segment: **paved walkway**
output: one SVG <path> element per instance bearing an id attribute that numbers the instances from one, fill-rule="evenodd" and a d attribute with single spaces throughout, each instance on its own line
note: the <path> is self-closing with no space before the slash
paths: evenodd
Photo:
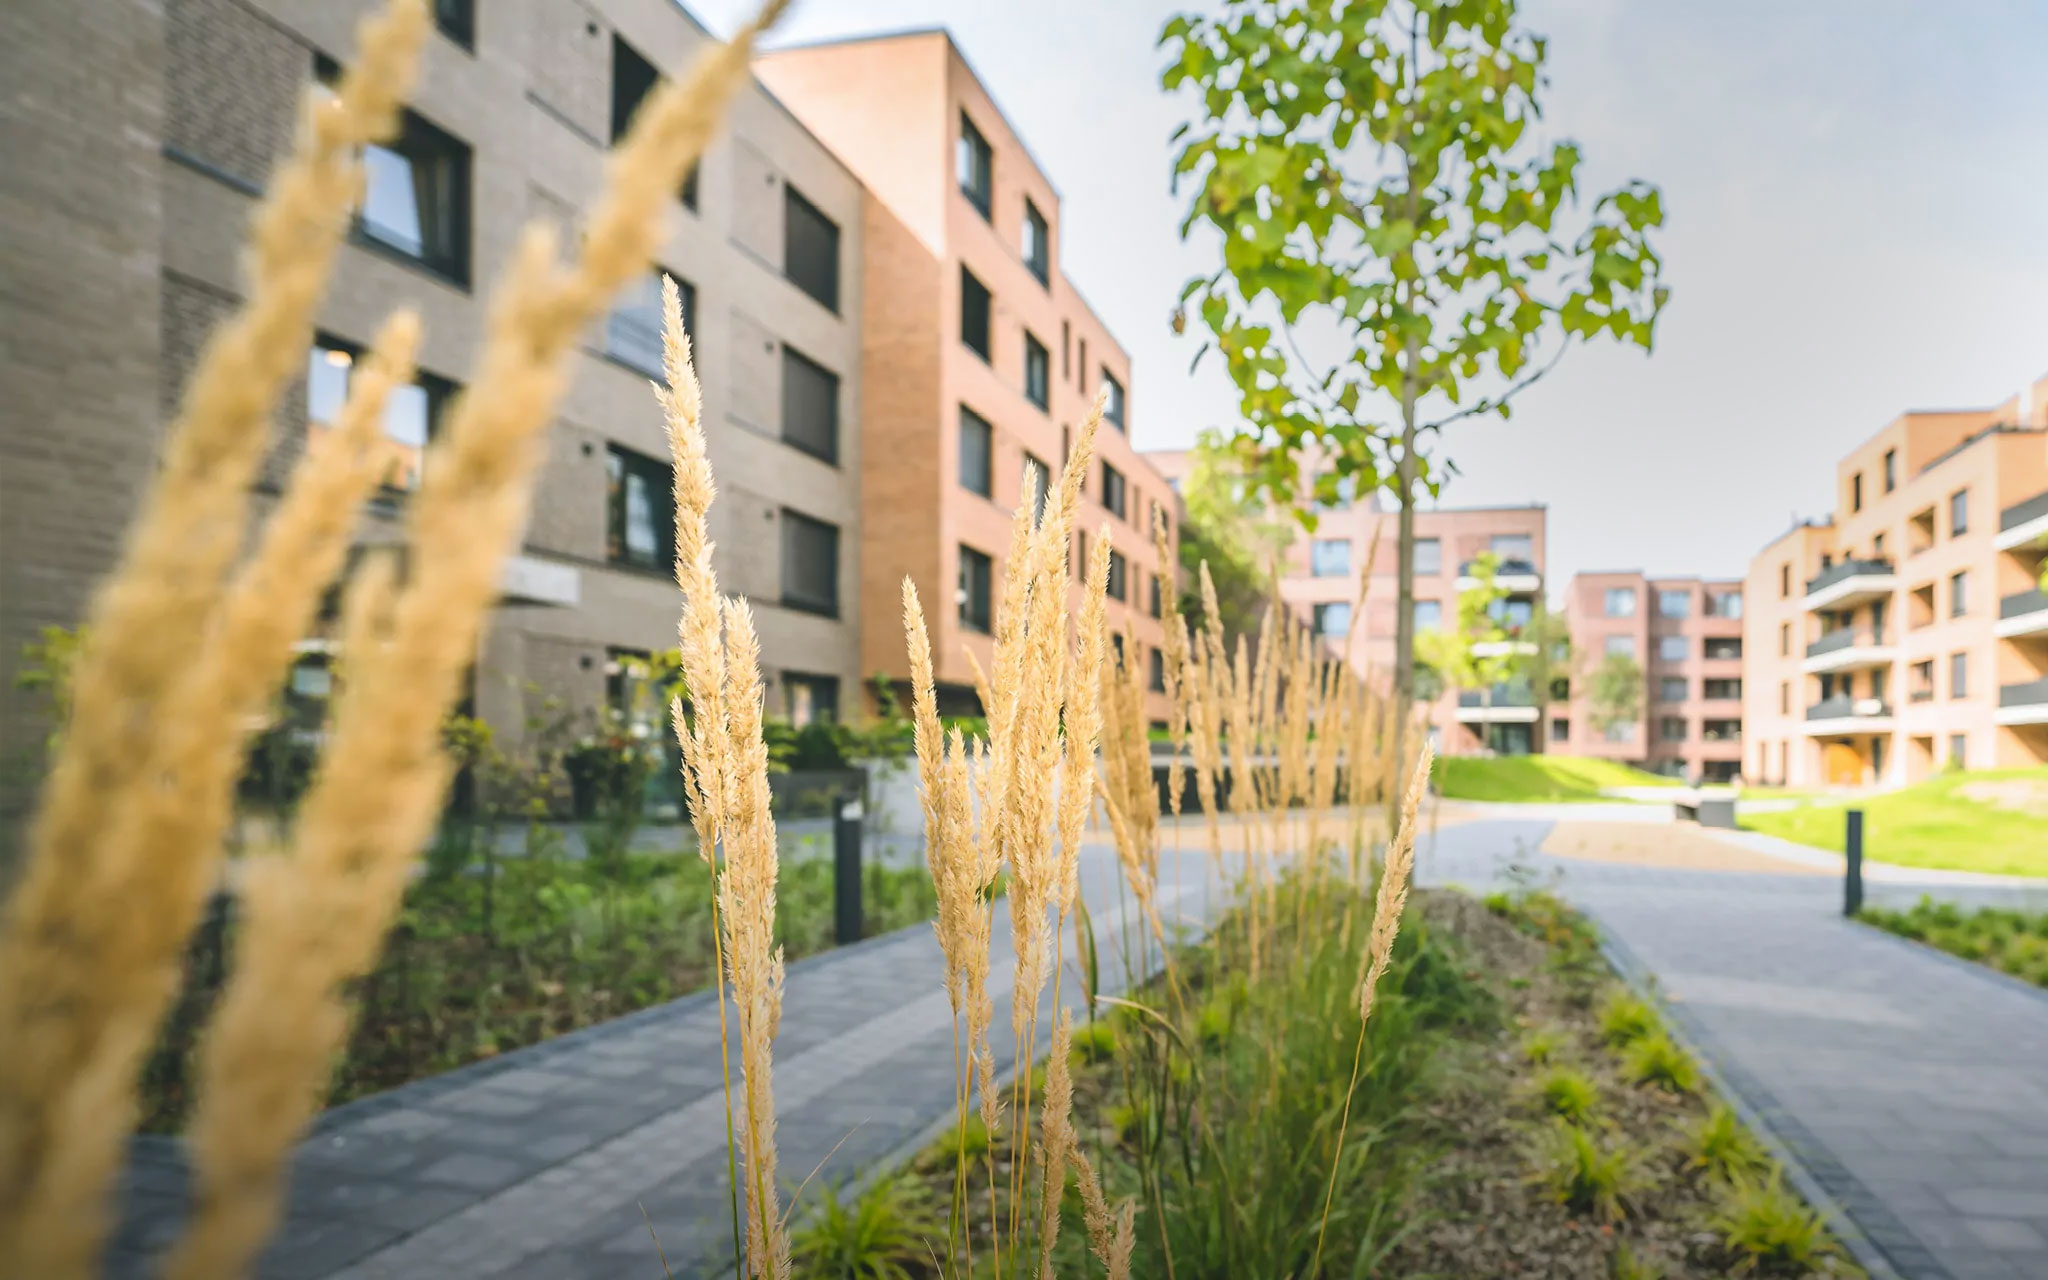
<path id="1" fill-rule="evenodd" d="M 1749 1112 L 1793 1155 L 1803 1187 L 1847 1212 L 1846 1232 L 1882 1274 L 1967 1280 L 2048 1276 L 2048 995 L 1839 918 L 1839 883 L 1788 858 L 1783 875 L 1760 869 L 1787 850 L 1750 843 L 1722 870 L 1656 864 L 1675 832 L 1636 828 L 1643 859 L 1554 857 L 1541 851 L 1558 822 L 1639 822 L 1641 809 L 1578 804 L 1554 809 L 1451 807 L 1418 856 L 1422 882 L 1487 887 L 1519 872 L 1550 882 L 1599 920 L 1620 963 L 1656 980 L 1679 1025 Z M 481 1277 L 624 1280 L 664 1275 L 656 1238 L 674 1276 L 717 1275 L 730 1247 L 716 1005 L 700 995 L 328 1113 L 299 1154 L 288 1221 L 260 1269 L 266 1280 Z M 775 1077 L 784 1176 L 838 1179 L 909 1154 L 942 1125 L 951 1108 L 952 1040 L 936 945 L 927 929 L 913 929 L 791 966 Z M 143 1139 L 125 1188 L 126 1222 L 108 1274 L 139 1277 L 182 1213 L 185 1182 L 175 1143 Z M 1112 855 L 1093 848 L 1082 865 L 1108 988 L 1114 990 L 1126 913 Z M 1163 865 L 1165 915 L 1204 919 L 1217 900 L 1202 853 Z M 1872 901 L 1911 901 L 1924 889 L 1959 901 L 2023 897 L 2013 886 L 1885 876 L 1870 885 Z M 997 962 L 998 1030 L 1007 1034 L 1007 961 Z M 1007 916 L 999 911 L 997 947 L 1007 955 Z"/>

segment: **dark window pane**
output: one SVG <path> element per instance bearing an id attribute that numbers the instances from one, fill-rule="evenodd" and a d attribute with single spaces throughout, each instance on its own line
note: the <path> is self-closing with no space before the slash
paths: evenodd
<path id="1" fill-rule="evenodd" d="M 1049 409 L 1049 352 L 1030 332 L 1024 334 L 1025 349 L 1024 368 L 1025 377 L 1024 388 L 1027 398 L 1043 411 Z"/>
<path id="2" fill-rule="evenodd" d="M 1150 650 L 1150 670 L 1149 687 L 1154 692 L 1165 692 L 1165 663 L 1163 651 L 1156 647 Z"/>
<path id="3" fill-rule="evenodd" d="M 1105 368 L 1102 375 L 1104 385 L 1108 394 L 1103 418 L 1114 425 L 1120 431 L 1125 430 L 1125 395 L 1123 385 Z"/>
<path id="4" fill-rule="evenodd" d="M 986 554 L 964 545 L 959 548 L 959 578 L 957 595 L 960 624 L 972 630 L 985 633 L 991 631 L 991 560 Z"/>
<path id="5" fill-rule="evenodd" d="M 1109 598 L 1121 601 L 1127 600 L 1128 588 L 1127 580 L 1128 574 L 1126 558 L 1119 552 L 1111 549 L 1108 558 L 1107 593 Z"/>
<path id="6" fill-rule="evenodd" d="M 839 528 L 784 507 L 781 514 L 783 603 L 789 607 L 836 617 L 839 609 L 838 578 Z"/>
<path id="7" fill-rule="evenodd" d="M 1041 283 L 1049 283 L 1050 262 L 1049 230 L 1046 221 L 1032 202 L 1027 198 L 1024 208 L 1021 251 L 1024 264 Z"/>
<path id="8" fill-rule="evenodd" d="M 674 507 L 672 471 L 667 463 L 613 444 L 608 453 L 607 559 L 614 563 L 655 570 L 669 570 L 673 564 Z"/>
<path id="9" fill-rule="evenodd" d="M 612 46 L 613 73 L 611 103 L 611 140 L 615 143 L 627 132 L 633 115 L 646 96 L 652 92 L 660 77 L 655 66 L 615 34 Z"/>
<path id="10" fill-rule="evenodd" d="M 440 418 L 456 389 L 454 384 L 433 374 L 418 372 L 412 385 L 394 388 L 387 397 L 378 465 L 380 486 L 388 491 L 410 491 L 418 486 L 428 442 L 439 426 Z M 309 436 L 316 436 L 331 428 L 345 401 L 356 361 L 362 353 L 352 345 L 322 336 L 315 341 L 308 358 L 306 410 Z"/>
<path id="11" fill-rule="evenodd" d="M 1442 573 L 1441 546 L 1440 540 L 1436 538 L 1419 538 L 1414 540 L 1412 549 L 1413 567 L 1413 574 L 1434 576 Z"/>
<path id="12" fill-rule="evenodd" d="M 784 676 L 787 715 L 792 725 L 800 728 L 811 723 L 837 720 L 840 682 L 837 677 L 786 672 Z"/>
<path id="13" fill-rule="evenodd" d="M 957 177 L 961 190 L 984 218 L 990 217 L 992 205 L 992 155 L 990 145 L 964 112 L 960 121 L 960 133 L 956 154 Z"/>
<path id="14" fill-rule="evenodd" d="M 1127 498 L 1125 479 L 1117 469 L 1105 461 L 1102 465 L 1102 483 L 1101 502 L 1104 507 L 1120 518 L 1126 518 Z"/>
<path id="15" fill-rule="evenodd" d="M 785 343 L 782 347 L 782 439 L 797 449 L 834 464 L 838 462 L 839 400 L 839 378 L 833 373 L 799 353 Z"/>
<path id="16" fill-rule="evenodd" d="M 785 275 L 798 287 L 834 313 L 838 310 L 840 238 L 839 227 L 792 186 L 785 184 Z"/>
<path id="17" fill-rule="evenodd" d="M 356 225 L 364 237 L 419 262 L 458 282 L 467 283 L 469 272 L 469 198 L 471 150 L 465 143 L 408 111 L 404 113 L 400 135 L 386 145 L 368 144 L 363 151 L 365 182 Z"/>
<path id="18" fill-rule="evenodd" d="M 959 479 L 963 487 L 984 497 L 992 497 L 992 429 L 987 421 L 963 406 L 960 411 L 959 434 Z"/>
<path id="19" fill-rule="evenodd" d="M 449 39 L 467 49 L 473 49 L 475 29 L 475 0 L 434 0 L 434 19 L 437 26 Z"/>
<path id="20" fill-rule="evenodd" d="M 661 269 L 647 273 L 621 291 L 606 318 L 605 354 L 657 380 L 665 380 L 663 361 L 663 322 L 661 292 Z M 677 282 L 684 330 L 695 335 L 694 285 L 678 278 Z"/>
<path id="21" fill-rule="evenodd" d="M 961 341 L 987 361 L 990 357 L 990 320 L 991 300 L 989 292 L 981 282 L 963 267 L 961 273 Z"/>

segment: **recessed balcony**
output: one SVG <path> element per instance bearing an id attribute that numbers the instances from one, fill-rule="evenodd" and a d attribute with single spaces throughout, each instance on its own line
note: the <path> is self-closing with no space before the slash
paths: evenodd
<path id="1" fill-rule="evenodd" d="M 1533 593 L 1541 589 L 1542 579 L 1540 572 L 1531 561 L 1517 559 L 1503 559 L 1497 563 L 1494 576 L 1494 586 L 1512 595 Z M 1460 564 L 1459 573 L 1454 585 L 1458 591 L 1472 590 L 1480 585 L 1480 579 L 1475 575 L 1476 561 L 1467 561 Z"/>
<path id="2" fill-rule="evenodd" d="M 1882 699 L 1871 697 L 1860 698 L 1838 693 L 1806 708 L 1803 732 L 1810 736 L 1827 736 L 1889 732 L 1893 727 L 1892 706 Z"/>
<path id="3" fill-rule="evenodd" d="M 1891 560 L 1869 559 L 1848 559 L 1831 566 L 1807 582 L 1803 606 L 1806 611 L 1843 608 L 1875 600 L 1889 598 L 1898 586 Z"/>
<path id="4" fill-rule="evenodd" d="M 1994 628 L 1995 634 L 2002 639 L 2037 635 L 2048 639 L 2048 591 L 2036 589 L 2001 598 L 1999 619 Z"/>
<path id="5" fill-rule="evenodd" d="M 2048 548 L 2048 490 L 2002 511 L 1999 531 L 1994 540 L 1995 546 L 2001 550 L 2029 547 Z"/>
<path id="6" fill-rule="evenodd" d="M 1516 639 L 1476 642 L 1470 647 L 1474 657 L 1485 658 L 1511 656 L 1534 656 L 1538 651 L 1535 643 Z"/>
<path id="7" fill-rule="evenodd" d="M 1998 706 L 1994 714 L 1995 723 L 2002 725 L 2048 725 L 2048 677 L 2024 683 L 2005 685 L 2000 688 Z"/>
<path id="8" fill-rule="evenodd" d="M 1540 709 L 1536 706 L 1532 688 L 1516 684 L 1495 687 L 1490 691 L 1472 690 L 1459 692 L 1456 719 L 1465 724 L 1533 723 L 1540 717 Z"/>
<path id="9" fill-rule="evenodd" d="M 1861 669 L 1889 665 L 1897 659 L 1897 650 L 1885 634 L 1865 628 L 1843 627 L 1829 632 L 1807 646 L 1801 666 L 1802 673 L 1813 674 Z"/>

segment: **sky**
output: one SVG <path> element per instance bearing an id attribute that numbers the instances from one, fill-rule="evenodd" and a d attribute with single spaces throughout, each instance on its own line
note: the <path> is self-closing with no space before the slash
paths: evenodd
<path id="1" fill-rule="evenodd" d="M 1751 555 L 1801 517 L 1828 512 L 1836 459 L 1906 409 L 1993 405 L 2048 371 L 2048 95 L 2040 78 L 2048 12 L 2042 0 L 1685 0 L 1524 0 L 1526 25 L 1551 39 L 1544 139 L 1571 138 L 1583 148 L 1582 191 L 1590 195 L 1637 177 L 1662 186 L 1668 222 L 1657 240 L 1672 293 L 1651 354 L 1606 344 L 1571 351 L 1558 370 L 1519 399 L 1511 421 L 1465 421 L 1446 430 L 1442 451 L 1459 469 L 1440 497 L 1443 504 L 1547 503 L 1550 580 L 1560 586 L 1574 571 L 1639 568 L 1661 575 L 1741 576 Z M 1061 193 L 1063 266 L 1133 357 L 1134 437 L 1141 448 L 1176 448 L 1233 416 L 1235 393 L 1212 360 L 1189 376 L 1197 339 L 1172 335 L 1168 321 L 1182 282 L 1215 266 L 1208 245 L 1178 238 L 1185 199 L 1170 192 L 1170 136 L 1190 107 L 1158 88 L 1157 30 L 1190 0 L 801 0 L 771 45 L 945 24 Z M 752 0 L 687 0 L 713 30 L 731 31 Z"/>

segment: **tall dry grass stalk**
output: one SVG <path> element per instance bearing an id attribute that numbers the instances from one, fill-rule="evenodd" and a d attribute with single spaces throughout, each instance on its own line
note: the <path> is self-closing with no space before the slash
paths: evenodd
<path id="1" fill-rule="evenodd" d="M 164 796 L 203 788 L 213 752 L 172 714 L 209 644 L 220 643 L 226 574 L 244 539 L 250 485 L 267 443 L 268 414 L 310 343 L 312 318 L 360 187 L 359 148 L 393 133 L 429 23 L 423 0 L 395 0 L 359 29 L 359 57 L 331 99 L 308 94 L 296 143 L 252 221 L 246 300 L 209 342 L 166 434 L 161 467 L 128 536 L 121 562 L 89 608 L 71 715 L 30 832 L 26 865 L 0 935 L 0 1129 L 0 1257 L 26 1260 L 33 1274 L 62 1277 L 86 1270 L 103 1229 L 104 1175 L 132 1117 L 132 1072 L 169 994 L 160 967 L 165 937 L 173 954 L 195 919 L 208 879 L 207 814 L 187 821 Z M 166 820 L 183 828 L 165 856 L 137 857 L 135 840 Z M 250 646 L 248 609 L 241 607 L 226 642 Z M 208 714 L 206 723 L 238 743 L 239 730 Z"/>

